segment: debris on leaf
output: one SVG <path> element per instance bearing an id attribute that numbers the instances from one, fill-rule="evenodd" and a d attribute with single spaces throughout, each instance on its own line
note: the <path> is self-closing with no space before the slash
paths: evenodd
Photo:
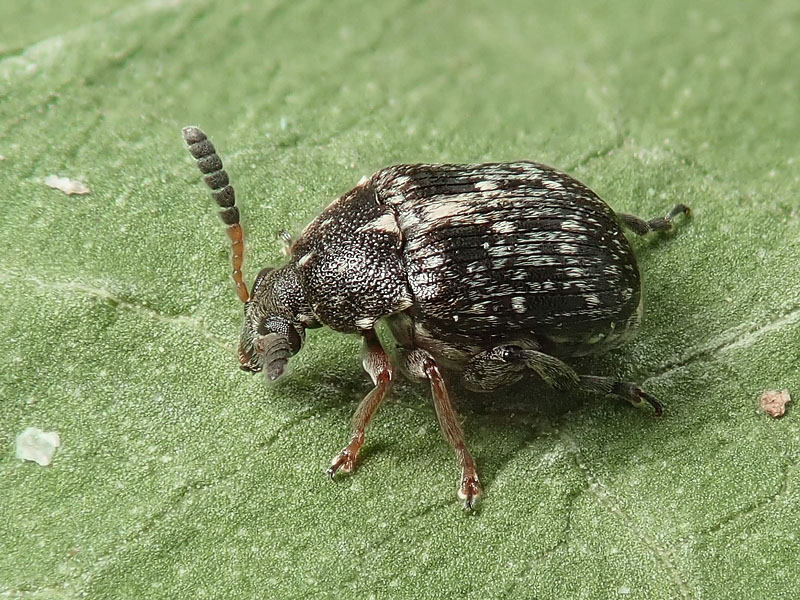
<path id="1" fill-rule="evenodd" d="M 35 427 L 28 427 L 16 437 L 16 457 L 23 460 L 33 461 L 44 467 L 50 464 L 56 448 L 60 446 L 60 438 L 57 432 L 47 432 Z"/>
<path id="2" fill-rule="evenodd" d="M 78 181 L 70 179 L 66 177 L 60 177 L 56 175 L 48 175 L 44 180 L 45 184 L 54 189 L 58 189 L 68 195 L 79 194 L 89 194 L 90 192 L 89 188 L 84 184 Z"/>
<path id="3" fill-rule="evenodd" d="M 785 406 L 791 399 L 788 389 L 784 389 L 779 391 L 775 390 L 767 390 L 762 393 L 760 400 L 760 409 L 775 418 L 782 416 L 785 412 Z"/>

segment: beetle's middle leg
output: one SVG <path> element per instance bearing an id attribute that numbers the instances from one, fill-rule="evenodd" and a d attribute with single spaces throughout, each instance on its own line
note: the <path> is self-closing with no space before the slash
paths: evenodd
<path id="1" fill-rule="evenodd" d="M 487 391 L 519 380 L 526 369 L 534 371 L 542 380 L 553 388 L 566 391 L 573 390 L 584 390 L 619 397 L 638 407 L 646 402 L 652 406 L 657 416 L 661 415 L 663 408 L 660 402 L 653 396 L 644 391 L 635 383 L 620 381 L 610 377 L 588 376 L 579 375 L 573 368 L 557 358 L 536 350 L 527 349 L 511 344 L 501 345 L 476 355 L 467 364 L 463 374 L 465 386 L 476 391 Z"/>
<path id="2" fill-rule="evenodd" d="M 426 379 L 430 382 L 436 413 L 440 426 L 445 437 L 455 451 L 462 471 L 458 495 L 464 501 L 465 509 L 471 509 L 481 493 L 481 489 L 473 458 L 466 447 L 463 431 L 449 395 L 446 385 L 436 362 L 432 355 L 423 349 L 418 348 L 407 353 L 404 357 L 404 367 L 411 376 L 420 379 Z"/>
<path id="3" fill-rule="evenodd" d="M 373 330 L 366 330 L 364 334 L 364 344 L 362 358 L 362 363 L 365 370 L 371 377 L 375 386 L 360 403 L 353 417 L 351 438 L 349 443 L 333 460 L 327 474 L 333 479 L 338 471 L 349 473 L 353 470 L 359 451 L 365 440 L 365 431 L 376 411 L 388 393 L 393 375 L 393 369 L 390 361 Z"/>
<path id="4" fill-rule="evenodd" d="M 672 220 L 680 214 L 688 215 L 690 211 L 689 207 L 683 204 L 676 204 L 665 217 L 657 217 L 647 220 L 645 220 L 631 214 L 621 213 L 617 214 L 623 225 L 638 235 L 644 235 L 652 231 L 664 231 L 672 229 Z"/>

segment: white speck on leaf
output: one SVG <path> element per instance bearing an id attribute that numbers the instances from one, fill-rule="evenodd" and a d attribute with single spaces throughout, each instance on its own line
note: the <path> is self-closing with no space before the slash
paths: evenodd
<path id="1" fill-rule="evenodd" d="M 35 427 L 28 427 L 16 437 L 16 456 L 18 459 L 36 462 L 41 466 L 45 466 L 50 464 L 56 448 L 60 446 L 60 438 L 57 432 L 47 432 Z"/>
<path id="2" fill-rule="evenodd" d="M 50 187 L 61 191 L 68 195 L 81 194 L 89 194 L 90 192 L 89 188 L 84 184 L 78 181 L 70 179 L 66 177 L 62 177 L 55 175 L 48 175 L 44 180 L 45 184 Z"/>
<path id="3" fill-rule="evenodd" d="M 760 400 L 760 407 L 762 411 L 775 418 L 782 416 L 785 412 L 785 406 L 791 399 L 788 389 L 784 389 L 779 391 L 775 390 L 767 390 L 762 393 Z"/>
<path id="4" fill-rule="evenodd" d="M 625 586 L 621 586 L 623 587 L 618 588 L 617 592 L 621 595 L 629 595 L 631 591 L 630 587 Z"/>

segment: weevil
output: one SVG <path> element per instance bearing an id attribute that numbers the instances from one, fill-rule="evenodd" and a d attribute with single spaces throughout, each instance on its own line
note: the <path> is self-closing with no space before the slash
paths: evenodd
<path id="1" fill-rule="evenodd" d="M 662 403 L 635 383 L 609 377 L 578 374 L 564 359 L 604 353 L 621 345 L 634 334 L 642 315 L 640 272 L 624 228 L 638 235 L 671 229 L 674 218 L 690 209 L 679 203 L 664 216 L 647 220 L 612 210 L 597 194 L 571 176 L 543 164 L 528 161 L 478 164 L 404 164 L 383 168 L 329 205 L 295 240 L 282 233 L 288 260 L 282 267 L 261 269 L 249 292 L 242 275 L 243 235 L 233 188 L 215 148 L 199 128 L 185 127 L 182 134 L 219 207 L 233 249 L 233 277 L 245 314 L 237 351 L 241 369 L 277 380 L 304 343 L 306 330 L 324 326 L 363 338 L 362 366 L 374 383 L 354 414 L 349 442 L 334 458 L 327 475 L 352 472 L 365 439 L 365 430 L 399 374 L 429 383 L 440 428 L 456 454 L 461 471 L 457 494 L 470 509 L 482 492 L 478 475 L 449 392 L 448 377 L 457 378 L 469 390 L 484 392 L 498 390 L 530 375 L 559 390 L 592 392 L 624 399 L 637 406 L 648 402 L 660 416 Z M 377 321 L 384 322 L 399 348 L 399 360 L 391 361 L 375 331 Z"/>

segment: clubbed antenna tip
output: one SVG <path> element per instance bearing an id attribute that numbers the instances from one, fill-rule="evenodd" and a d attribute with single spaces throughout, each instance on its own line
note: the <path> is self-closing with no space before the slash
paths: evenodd
<path id="1" fill-rule="evenodd" d="M 235 205 L 235 195 L 233 187 L 229 183 L 228 176 L 214 147 L 202 130 L 193 126 L 189 126 L 182 129 L 184 139 L 188 146 L 189 151 L 196 160 L 199 169 L 204 175 L 204 181 L 211 190 L 211 195 L 222 210 L 218 214 L 227 227 L 226 233 L 231 241 L 232 250 L 233 276 L 238 296 L 243 302 L 247 302 L 249 298 L 248 290 L 243 280 L 242 270 L 243 258 L 243 233 L 240 223 L 240 217 L 238 209 Z"/>

